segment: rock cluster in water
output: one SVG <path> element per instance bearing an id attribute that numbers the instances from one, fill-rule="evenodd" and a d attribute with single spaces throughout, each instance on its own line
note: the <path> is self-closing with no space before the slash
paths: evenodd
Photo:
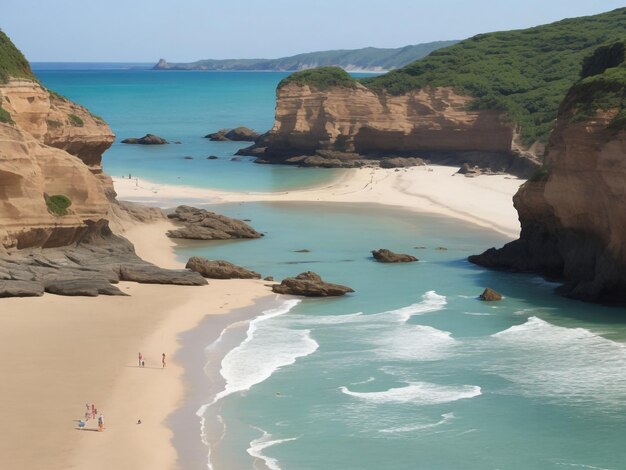
<path id="1" fill-rule="evenodd" d="M 272 286 L 273 293 L 312 297 L 339 296 L 355 291 L 351 288 L 343 285 L 328 283 L 322 280 L 320 276 L 313 272 L 309 271 L 300 274 L 294 278 L 289 278 L 283 279 L 281 283 Z"/>
<path id="2" fill-rule="evenodd" d="M 167 215 L 173 221 L 182 223 L 183 227 L 173 230 L 167 232 L 168 237 L 173 238 L 204 240 L 247 239 L 261 238 L 264 235 L 258 232 L 245 222 L 222 215 L 185 205 L 177 206 L 174 213 Z"/>
<path id="3" fill-rule="evenodd" d="M 380 249 L 378 250 L 374 250 L 371 252 L 375 260 L 379 262 L 386 263 L 398 263 L 413 262 L 418 261 L 418 258 L 408 254 L 399 254 L 387 249 Z"/>
<path id="4" fill-rule="evenodd" d="M 153 145 L 159 145 L 168 144 L 168 141 L 160 137 L 153 134 L 147 134 L 140 138 L 128 138 L 121 141 L 121 143 L 128 144 Z"/>
<path id="5" fill-rule="evenodd" d="M 234 129 L 223 129 L 204 136 L 212 141 L 244 141 L 253 142 L 261 135 L 253 130 L 246 127 L 238 127 Z"/>
<path id="6" fill-rule="evenodd" d="M 491 288 L 486 288 L 483 292 L 479 297 L 480 300 L 485 301 L 498 301 L 502 300 L 502 295 L 496 291 Z"/>

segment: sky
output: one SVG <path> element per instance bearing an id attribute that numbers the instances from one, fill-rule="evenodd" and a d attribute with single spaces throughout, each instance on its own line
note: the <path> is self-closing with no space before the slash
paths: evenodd
<path id="1" fill-rule="evenodd" d="M 0 0 L 0 27 L 31 61 L 155 62 L 162 57 L 173 63 L 212 58 L 275 58 L 306 52 L 335 49 L 352 49 L 370 46 L 381 47 L 394 47 L 448 39 L 461 39 L 485 32 L 524 28 L 572 17 L 595 14 L 626 6 L 623 0 L 428 0 L 115 0 Z"/>

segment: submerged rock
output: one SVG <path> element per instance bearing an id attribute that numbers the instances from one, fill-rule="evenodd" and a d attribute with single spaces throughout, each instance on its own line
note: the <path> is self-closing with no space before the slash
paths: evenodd
<path id="1" fill-rule="evenodd" d="M 387 263 L 393 263 L 414 262 L 419 259 L 411 255 L 395 253 L 390 250 L 386 249 L 380 249 L 378 250 L 374 250 L 371 252 L 376 261 Z"/>
<path id="2" fill-rule="evenodd" d="M 180 222 L 184 224 L 183 228 L 168 231 L 167 236 L 171 238 L 176 238 L 206 240 L 243 239 L 248 239 L 259 238 L 263 235 L 255 230 L 245 222 L 201 209 L 183 205 L 177 207 L 174 213 L 167 215 L 171 220 Z"/>
<path id="3" fill-rule="evenodd" d="M 339 296 L 355 291 L 351 288 L 343 285 L 328 283 L 322 280 L 320 276 L 313 272 L 309 271 L 300 274 L 294 278 L 287 278 L 282 280 L 281 284 L 272 286 L 273 293 L 312 297 Z"/>
<path id="4" fill-rule="evenodd" d="M 498 301 L 502 300 L 502 295 L 496 291 L 490 288 L 486 288 L 483 293 L 479 296 L 479 299 L 483 301 Z"/>
<path id="5" fill-rule="evenodd" d="M 139 138 L 128 138 L 121 141 L 121 143 L 128 144 L 154 145 L 159 145 L 168 144 L 168 141 L 158 136 L 151 134 L 147 134 L 143 137 Z"/>
<path id="6" fill-rule="evenodd" d="M 217 279 L 260 279 L 261 275 L 258 273 L 236 265 L 227 261 L 221 260 L 210 260 L 200 257 L 191 257 L 186 264 L 186 268 L 199 274 L 206 278 Z"/>

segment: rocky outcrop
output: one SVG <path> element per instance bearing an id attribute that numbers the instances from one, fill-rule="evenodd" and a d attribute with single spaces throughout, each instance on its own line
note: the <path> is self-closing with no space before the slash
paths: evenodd
<path id="1" fill-rule="evenodd" d="M 113 142 L 114 136 L 109 127 L 100 119 L 91 115 L 86 109 L 48 91 L 34 81 L 10 79 L 7 83 L 0 84 L 0 104 L 11 116 L 12 124 L 0 124 L 0 245 L 5 249 L 60 246 L 79 241 L 89 233 L 102 227 L 102 221 L 108 217 L 111 202 L 115 195 L 111 179 L 102 173 L 101 155 Z M 66 215 L 58 215 L 48 209 L 47 196 L 62 195 L 72 201 Z"/>
<path id="2" fill-rule="evenodd" d="M 235 141 L 254 142 L 260 135 L 260 134 L 251 129 L 242 126 L 234 129 L 223 129 L 204 136 L 212 141 Z"/>
<path id="3" fill-rule="evenodd" d="M 626 131 L 623 119 L 624 81 L 616 74 L 595 80 L 590 79 L 571 89 L 561 107 L 555 129 L 550 139 L 544 167 L 522 186 L 513 199 L 522 227 L 520 238 L 499 249 L 493 248 L 480 255 L 469 257 L 470 262 L 489 267 L 541 273 L 550 278 L 563 280 L 564 284 L 559 290 L 567 296 L 590 301 L 626 301 L 626 157 Z M 606 108 L 612 93 L 617 107 Z M 594 99 L 597 92 L 602 100 L 598 105 Z"/>
<path id="4" fill-rule="evenodd" d="M 387 249 L 380 249 L 378 250 L 374 250 L 371 252 L 375 260 L 379 262 L 386 263 L 397 263 L 414 262 L 419 259 L 411 255 L 405 254 L 399 254 Z"/>
<path id="5" fill-rule="evenodd" d="M 502 295 L 496 291 L 490 288 L 486 288 L 483 292 L 479 297 L 480 300 L 485 301 L 498 301 L 502 300 Z"/>
<path id="6" fill-rule="evenodd" d="M 200 257 L 191 257 L 186 264 L 186 268 L 199 274 L 206 278 L 215 279 L 260 279 L 261 275 L 258 273 L 236 265 L 224 260 L 210 260 Z"/>
<path id="7" fill-rule="evenodd" d="M 315 154 L 320 150 L 329 150 L 359 154 L 371 158 L 406 156 L 418 156 L 431 162 L 461 165 L 463 163 L 477 164 L 495 171 L 507 171 L 521 175 L 527 175 L 538 166 L 536 155 L 520 150 L 516 143 L 516 129 L 501 111 L 486 109 L 468 111 L 472 98 L 458 93 L 449 87 L 426 88 L 395 96 L 383 92 L 377 93 L 356 82 L 352 87 L 336 86 L 321 90 L 312 85 L 291 82 L 278 89 L 275 122 L 272 131 L 258 140 L 254 148 L 246 150 L 246 154 L 257 152 L 255 148 L 265 148 L 262 158 L 264 162 L 279 163 L 290 163 L 289 158 Z"/>
<path id="8" fill-rule="evenodd" d="M 247 239 L 261 238 L 263 235 L 244 222 L 211 212 L 205 210 L 183 205 L 176 208 L 174 213 L 167 215 L 172 221 L 183 223 L 183 228 L 168 231 L 167 235 L 171 238 L 176 238 L 206 240 Z"/>
<path id="9" fill-rule="evenodd" d="M 60 295 L 76 295 L 93 296 L 101 294 L 106 295 L 125 295 L 118 288 L 112 285 L 120 281 L 182 285 L 206 285 L 206 281 L 202 276 L 189 270 L 172 270 L 160 268 L 139 258 L 135 253 L 132 244 L 125 239 L 112 234 L 105 225 L 97 233 L 86 238 L 82 244 L 46 249 L 14 251 L 0 256 L 0 297 L 41 295 L 44 291 Z"/>
<path id="10" fill-rule="evenodd" d="M 162 145 L 170 143 L 163 138 L 153 134 L 147 134 L 140 138 L 127 138 L 121 141 L 121 143 L 126 144 L 154 145 Z"/>
<path id="11" fill-rule="evenodd" d="M 323 281 L 318 274 L 309 271 L 300 274 L 294 278 L 286 278 L 279 284 L 272 286 L 273 293 L 312 297 L 341 296 L 355 291 L 349 287 L 337 284 L 333 284 Z"/>

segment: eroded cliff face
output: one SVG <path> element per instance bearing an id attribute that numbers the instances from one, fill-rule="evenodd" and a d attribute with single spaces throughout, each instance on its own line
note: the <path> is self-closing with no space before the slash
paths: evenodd
<path id="1" fill-rule="evenodd" d="M 106 124 L 83 108 L 61 97 L 55 96 L 33 81 L 14 79 L 0 85 L 0 104 L 10 115 L 14 123 L 0 124 L 0 247 L 8 248 L 44 247 L 61 246 L 78 241 L 89 232 L 98 231 L 105 225 L 115 195 L 110 178 L 102 173 L 101 154 L 114 142 L 114 135 Z M 67 214 L 62 216 L 52 214 L 48 209 L 45 198 L 52 195 L 65 195 L 72 203 Z"/>
<path id="2" fill-rule="evenodd" d="M 469 257 L 471 261 L 485 266 L 531 272 L 538 272 L 565 282 L 560 291 L 570 297 L 592 301 L 626 301 L 626 131 L 610 125 L 619 110 L 598 110 L 594 118 L 582 120 L 576 119 L 576 108 L 566 98 L 549 142 L 543 172 L 523 185 L 513 199 L 522 227 L 520 239 L 510 243 L 498 250 L 492 248 L 481 255 Z"/>
<path id="3" fill-rule="evenodd" d="M 491 164 L 499 170 L 513 169 L 520 173 L 537 166 L 535 154 L 522 151 L 516 141 L 515 127 L 502 112 L 491 110 L 468 111 L 467 106 L 473 98 L 458 94 L 451 88 L 443 87 L 417 90 L 400 96 L 374 92 L 358 83 L 353 87 L 332 87 L 321 91 L 310 85 L 291 83 L 278 88 L 275 122 L 273 129 L 264 137 L 262 144 L 267 147 L 264 158 L 272 162 L 283 162 L 294 155 L 313 154 L 320 149 L 355 153 L 374 157 L 403 155 L 425 157 L 435 162 Z"/>

